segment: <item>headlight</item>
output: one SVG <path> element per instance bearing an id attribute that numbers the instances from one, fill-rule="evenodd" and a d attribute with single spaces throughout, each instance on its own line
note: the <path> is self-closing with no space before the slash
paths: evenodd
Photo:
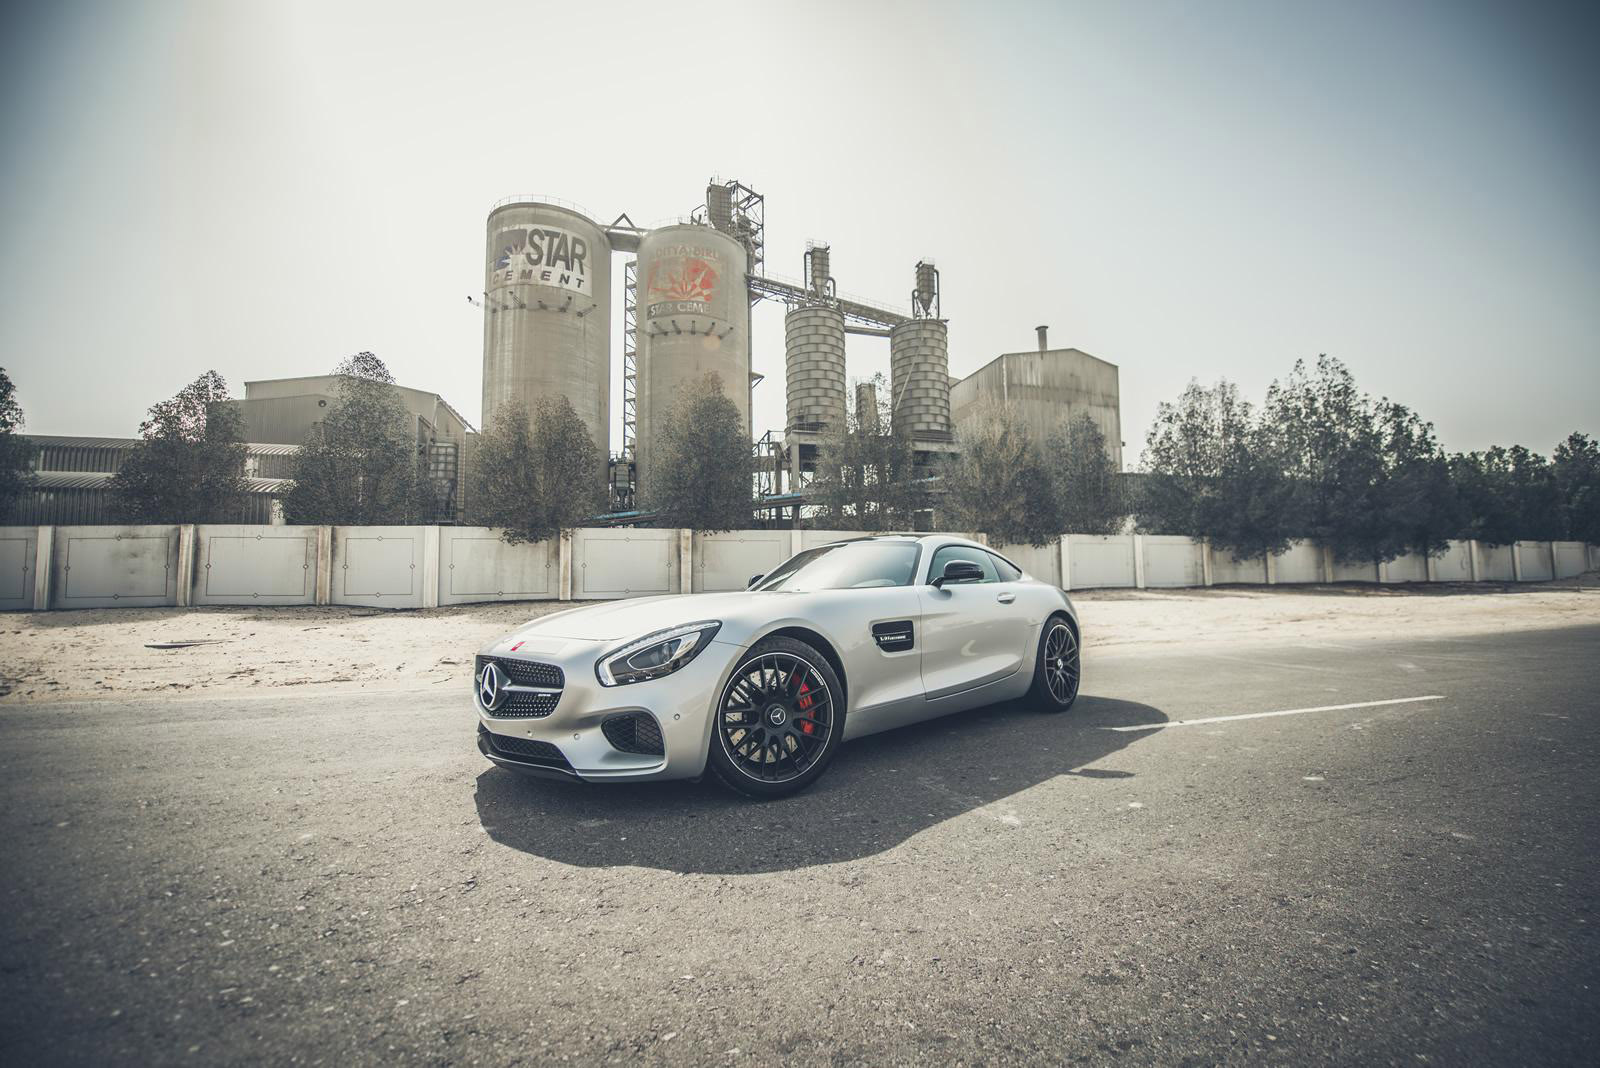
<path id="1" fill-rule="evenodd" d="M 602 686 L 613 686 L 639 682 L 668 675 L 689 663 L 712 639 L 721 626 L 720 621 L 701 621 L 650 634 L 602 656 L 596 666 L 596 675 Z"/>

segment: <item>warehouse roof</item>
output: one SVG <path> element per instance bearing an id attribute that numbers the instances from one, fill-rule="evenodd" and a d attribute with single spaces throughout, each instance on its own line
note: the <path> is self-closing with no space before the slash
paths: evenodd
<path id="1" fill-rule="evenodd" d="M 42 471 L 36 473 L 36 489 L 102 489 L 108 487 L 114 476 L 108 473 L 90 472 L 64 472 Z M 286 491 L 292 480 L 280 478 L 244 478 L 246 493 L 280 495 Z"/>
<path id="2" fill-rule="evenodd" d="M 143 438 L 74 436 L 34 434 L 25 434 L 25 438 L 40 446 L 72 448 L 132 448 L 141 442 Z M 299 445 L 266 443 L 246 443 L 247 450 L 253 455 L 292 455 L 298 451 Z"/>

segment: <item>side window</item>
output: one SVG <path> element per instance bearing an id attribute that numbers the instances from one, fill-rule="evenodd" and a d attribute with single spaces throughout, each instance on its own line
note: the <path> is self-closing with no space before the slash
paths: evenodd
<path id="1" fill-rule="evenodd" d="M 985 583 L 992 583 L 1000 581 L 995 558 L 985 551 L 974 547 L 958 545 L 948 545 L 937 550 L 932 559 L 929 577 L 936 577 L 942 574 L 947 562 L 954 560 L 966 560 L 977 564 L 983 569 L 984 575 L 981 581 Z"/>
<path id="2" fill-rule="evenodd" d="M 995 554 L 988 554 L 991 555 L 999 576 L 998 581 L 1005 582 L 1019 581 L 1022 576 L 1022 571 L 1003 558 Z"/>

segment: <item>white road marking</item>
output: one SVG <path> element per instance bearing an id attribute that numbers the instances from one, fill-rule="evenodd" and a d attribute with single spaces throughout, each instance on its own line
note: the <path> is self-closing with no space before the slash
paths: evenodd
<path id="1" fill-rule="evenodd" d="M 1427 695 L 1421 696 L 1344 704 L 1202 718 L 1141 725 L 1106 727 L 1102 729 L 1124 732 L 1155 730 L 1169 727 L 1188 726 L 1222 722 L 1286 716 L 1310 713 L 1395 705 L 1444 699 L 1445 695 Z"/>

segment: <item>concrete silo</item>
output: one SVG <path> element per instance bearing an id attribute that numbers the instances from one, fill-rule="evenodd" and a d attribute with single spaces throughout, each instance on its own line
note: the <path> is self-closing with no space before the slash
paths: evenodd
<path id="1" fill-rule="evenodd" d="M 907 432 L 917 440 L 936 441 L 950 440 L 951 431 L 947 325 L 943 320 L 932 318 L 915 318 L 893 327 L 890 332 L 891 398 L 894 430 Z"/>
<path id="2" fill-rule="evenodd" d="M 515 400 L 532 412 L 541 398 L 565 395 L 590 430 L 602 457 L 596 484 L 603 485 L 609 448 L 610 248 L 606 236 L 590 219 L 571 209 L 531 200 L 498 204 L 488 216 L 487 231 L 482 423 L 486 430 L 496 426 L 496 415 L 504 405 Z"/>
<path id="3" fill-rule="evenodd" d="M 845 429 L 847 394 L 845 351 L 845 321 L 842 312 L 835 307 L 817 304 L 794 307 L 785 315 L 786 394 L 787 429 L 790 433 L 820 432 L 828 428 Z"/>
<path id="4" fill-rule="evenodd" d="M 682 388 L 709 372 L 719 375 L 724 392 L 739 410 L 745 438 L 750 437 L 750 340 L 746 250 L 740 242 L 709 225 L 681 224 L 650 231 L 640 240 L 638 256 L 637 427 L 635 450 L 639 500 L 647 503 L 652 490 L 651 471 L 670 412 Z"/>

